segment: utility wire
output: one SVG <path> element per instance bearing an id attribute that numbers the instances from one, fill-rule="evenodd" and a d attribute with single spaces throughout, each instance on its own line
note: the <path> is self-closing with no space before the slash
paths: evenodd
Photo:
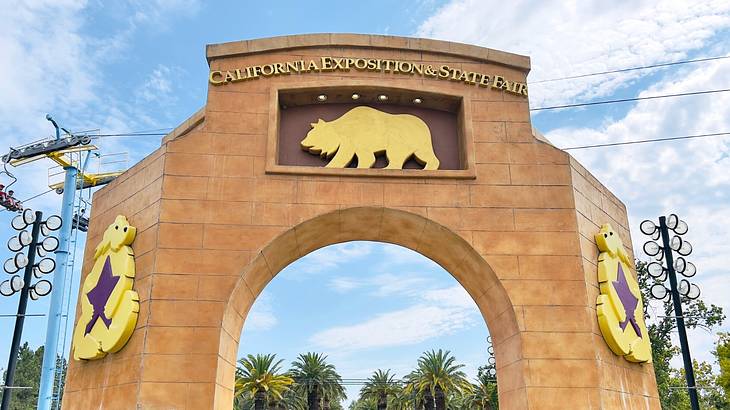
<path id="1" fill-rule="evenodd" d="M 575 79 L 608 74 L 619 73 L 640 70 L 663 67 L 684 64 L 701 62 L 717 60 L 730 58 L 730 56 L 719 56 L 715 57 L 703 58 L 698 59 L 677 61 L 673 62 L 654 64 L 652 65 L 633 67 L 599 72 L 576 75 L 557 78 L 541 80 L 530 82 L 531 85 L 537 84 L 571 79 Z"/>
<path id="2" fill-rule="evenodd" d="M 133 137 L 156 136 L 164 136 L 169 133 L 120 133 L 118 134 L 89 134 L 88 136 L 92 138 L 98 138 L 119 137 Z"/>
<path id="3" fill-rule="evenodd" d="M 54 189 L 50 189 L 46 191 L 35 195 L 31 197 L 21 201 L 20 202 L 24 204 L 31 200 L 32 200 L 48 193 L 54 191 Z M 9 210 L 6 208 L 2 208 L 4 209 L 0 209 L 0 213 L 1 212 Z"/>
<path id="4" fill-rule="evenodd" d="M 629 145 L 658 142 L 690 139 L 730 135 L 730 132 L 722 132 L 718 133 L 714 133 L 690 135 L 673 137 L 639 140 L 610 143 L 590 145 L 578 146 L 564 148 L 560 148 L 565 151 L 582 149 L 628 145 Z"/>
<path id="5" fill-rule="evenodd" d="M 55 190 L 54 189 L 50 189 L 46 191 L 35 195 L 25 200 L 21 201 L 21 202 L 25 203 L 36 198 L 51 192 Z"/>
<path id="6" fill-rule="evenodd" d="M 730 89 L 718 89 L 714 90 L 709 90 L 692 92 L 660 95 L 641 97 L 637 97 L 622 99 L 597 101 L 563 105 L 533 108 L 529 111 L 538 111 L 579 107 L 628 102 L 666 98 L 690 96 L 728 92 Z"/>

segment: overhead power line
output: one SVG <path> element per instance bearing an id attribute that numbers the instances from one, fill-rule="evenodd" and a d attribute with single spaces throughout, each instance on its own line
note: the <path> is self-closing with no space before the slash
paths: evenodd
<path id="1" fill-rule="evenodd" d="M 730 135 L 730 132 L 721 132 L 719 133 L 714 133 L 690 135 L 664 138 L 650 139 L 628 141 L 611 143 L 589 145 L 560 148 L 565 151 L 572 150 L 605 147 L 640 144 L 658 142 L 681 140 L 701 138 Z"/>
<path id="2" fill-rule="evenodd" d="M 19 202 L 25 204 L 29 201 L 39 197 L 48 193 L 54 191 L 54 189 L 50 189 L 46 191 L 35 195 L 28 198 Z M 2 209 L 0 209 L 0 212 L 3 212 L 8 210 L 5 208 Z"/>
<path id="3" fill-rule="evenodd" d="M 711 61 L 730 58 L 730 56 L 716 56 L 718 57 L 713 57 L 679 61 L 664 63 L 642 66 L 611 70 L 599 72 L 576 75 L 550 79 L 541 80 L 530 82 L 531 85 L 543 83 L 582 78 L 601 75 L 634 71 L 655 68 L 692 63 Z"/>
<path id="4" fill-rule="evenodd" d="M 718 89 L 714 90 L 710 90 L 691 92 L 671 94 L 667 94 L 652 96 L 627 98 L 623 99 L 597 101 L 582 103 L 570 104 L 554 106 L 531 108 L 530 111 L 539 111 L 559 109 L 598 105 L 619 103 L 666 98 L 680 97 L 728 92 L 730 89 Z"/>
<path id="5" fill-rule="evenodd" d="M 22 201 L 21 202 L 25 203 L 36 198 L 46 194 L 54 191 L 54 189 L 50 189 L 48 190 L 43 192 L 35 195 Z"/>
<path id="6" fill-rule="evenodd" d="M 97 138 L 118 137 L 133 137 L 156 136 L 164 136 L 169 133 L 119 133 L 117 134 L 89 134 L 88 136 L 92 138 Z"/>

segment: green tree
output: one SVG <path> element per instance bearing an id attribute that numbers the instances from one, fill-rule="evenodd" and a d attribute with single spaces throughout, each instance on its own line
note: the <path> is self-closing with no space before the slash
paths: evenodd
<path id="1" fill-rule="evenodd" d="M 496 371 L 496 364 L 488 364 L 478 367 L 477 378 L 475 388 L 480 398 L 483 398 L 487 400 L 488 405 L 485 409 L 499 409 L 498 400 L 498 393 L 497 380 L 495 379 Z"/>
<path id="2" fill-rule="evenodd" d="M 240 404 L 246 407 L 245 400 L 253 400 L 253 406 L 254 410 L 264 410 L 267 403 L 276 403 L 283 400 L 283 395 L 294 381 L 292 378 L 287 375 L 281 374 L 281 360 L 275 362 L 275 354 L 260 355 L 262 354 L 253 355 L 249 354 L 246 358 L 239 359 L 236 373 L 235 390 L 234 397 L 238 398 L 244 402 Z"/>
<path id="3" fill-rule="evenodd" d="M 462 408 L 466 408 L 478 410 L 494 410 L 498 409 L 497 400 L 497 387 L 496 382 L 488 376 L 488 372 L 482 372 L 480 367 L 477 379 L 470 392 L 463 394 L 461 398 Z"/>
<path id="4" fill-rule="evenodd" d="M 333 410 L 337 407 L 341 407 L 338 403 L 346 397 L 341 378 L 332 364 L 326 363 L 327 356 L 322 354 L 309 352 L 311 353 L 300 354 L 296 360 L 292 363 L 292 368 L 289 373 L 296 383 L 294 389 L 301 394 L 306 395 L 307 399 L 307 408 L 310 410 L 328 409 Z"/>
<path id="5" fill-rule="evenodd" d="M 722 333 L 718 333 L 719 338 L 716 344 L 714 354 L 719 365 L 720 373 L 717 379 L 717 384 L 722 390 L 727 401 L 730 401 L 730 333 L 720 332 Z"/>
<path id="6" fill-rule="evenodd" d="M 647 269 L 648 263 L 636 260 L 637 277 L 644 301 L 645 317 L 652 347 L 653 362 L 660 399 L 663 409 L 683 409 L 682 397 L 678 390 L 672 387 L 686 385 L 686 381 L 677 379 L 669 363 L 672 358 L 680 353 L 679 349 L 673 346 L 671 340 L 671 334 L 678 328 L 671 299 L 663 301 L 657 317 L 651 320 L 648 310 L 649 301 L 653 299 L 650 294 L 650 289 L 655 280 L 648 273 Z M 725 318 L 722 308 L 713 304 L 708 307 L 702 299 L 691 300 L 683 297 L 682 302 L 683 313 L 685 317 L 685 325 L 687 329 L 703 328 L 708 331 L 721 324 Z"/>
<path id="7" fill-rule="evenodd" d="M 28 343 L 24 343 L 20 348 L 13 384 L 20 387 L 29 387 L 31 388 L 13 389 L 10 404 L 10 410 L 31 410 L 36 408 L 37 402 L 44 348 L 41 346 L 34 351 L 29 347 Z M 61 382 L 59 390 L 62 394 L 67 366 L 66 360 L 59 357 L 58 362 L 61 370 L 60 375 Z M 4 386 L 7 375 L 5 371 L 2 373 Z M 0 400 L 3 394 L 2 389 L 0 389 Z M 63 398 L 61 394 L 59 401 Z M 59 385 L 55 388 L 59 389 Z"/>
<path id="8" fill-rule="evenodd" d="M 368 378 L 364 386 L 361 390 L 360 395 L 361 399 L 366 400 L 371 399 L 375 401 L 377 410 L 384 410 L 388 408 L 388 402 L 391 397 L 396 395 L 401 390 L 395 379 L 395 375 L 391 374 L 389 370 L 383 371 L 378 369 Z"/>
<path id="9" fill-rule="evenodd" d="M 418 360 L 418 366 L 416 370 L 407 376 L 407 383 L 406 388 L 408 392 L 416 392 L 423 399 L 425 410 L 446 410 L 447 395 L 451 393 L 471 391 L 472 385 L 468 381 L 465 374 L 461 369 L 465 365 L 456 363 L 456 359 L 450 352 L 439 349 L 438 351 L 427 351 Z"/>
<path id="10" fill-rule="evenodd" d="M 730 404 L 726 399 L 725 395 L 717 382 L 718 376 L 713 373 L 712 367 L 709 363 L 703 362 L 698 362 L 694 360 L 693 365 L 700 407 L 702 410 L 726 410 L 730 409 Z M 689 395 L 686 387 L 686 382 L 684 369 L 674 369 L 670 379 L 673 384 L 670 393 L 670 397 L 673 408 L 680 409 L 690 409 Z"/>
<path id="11" fill-rule="evenodd" d="M 372 410 L 376 409 L 377 405 L 377 399 L 370 397 L 360 397 L 352 402 L 349 406 L 347 410 Z"/>

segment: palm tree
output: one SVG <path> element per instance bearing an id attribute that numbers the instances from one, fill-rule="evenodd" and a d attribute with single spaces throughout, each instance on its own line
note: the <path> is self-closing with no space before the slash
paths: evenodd
<path id="1" fill-rule="evenodd" d="M 322 354 L 309 352 L 311 353 L 300 354 L 296 360 L 292 363 L 292 368 L 290 374 L 296 383 L 295 388 L 301 393 L 307 395 L 307 406 L 309 410 L 320 410 L 323 400 L 326 407 L 329 407 L 329 401 L 334 399 L 338 401 L 346 397 L 340 376 L 333 365 L 326 362 L 327 356 Z"/>
<path id="2" fill-rule="evenodd" d="M 390 369 L 384 372 L 378 368 L 368 379 L 360 393 L 362 399 L 373 399 L 377 404 L 377 410 L 385 410 L 388 406 L 388 400 L 390 396 L 394 396 L 401 390 L 397 383 L 393 374 L 390 374 Z"/>
<path id="3" fill-rule="evenodd" d="M 496 385 L 493 380 L 490 379 L 486 373 L 480 373 L 477 377 L 477 383 L 473 385 L 472 391 L 463 396 L 464 404 L 467 408 L 482 410 L 493 410 L 495 407 L 495 403 L 493 403 L 493 398 L 496 389 Z"/>
<path id="4" fill-rule="evenodd" d="M 406 389 L 399 386 L 397 392 L 391 396 L 388 402 L 388 410 L 414 410 L 414 394 Z"/>
<path id="5" fill-rule="evenodd" d="M 473 388 L 468 381 L 464 372 L 460 370 L 464 365 L 455 363 L 455 357 L 451 355 L 450 351 L 439 350 L 426 352 L 418 359 L 418 368 L 408 376 L 408 390 L 416 392 L 423 397 L 425 410 L 446 410 L 446 397 L 449 392 L 464 392 L 469 391 Z"/>
<path id="6" fill-rule="evenodd" d="M 269 354 L 265 355 L 257 354 L 256 356 L 249 354 L 246 358 L 242 358 L 237 361 L 239 365 L 236 370 L 235 397 L 239 398 L 244 396 L 254 400 L 254 410 L 264 410 L 267 401 L 271 400 L 276 401 L 282 400 L 284 391 L 285 393 L 294 381 L 291 377 L 280 373 L 281 368 L 280 365 L 283 360 L 275 361 L 276 354 Z"/>

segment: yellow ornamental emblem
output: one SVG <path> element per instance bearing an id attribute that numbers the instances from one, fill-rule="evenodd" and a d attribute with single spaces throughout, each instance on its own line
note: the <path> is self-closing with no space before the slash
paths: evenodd
<path id="1" fill-rule="evenodd" d="M 598 259 L 598 278 L 600 289 L 600 294 L 597 299 L 597 312 L 599 324 L 603 336 L 610 349 L 617 355 L 623 356 L 630 362 L 651 362 L 651 347 L 648 333 L 643 316 L 643 304 L 640 290 L 637 282 L 632 274 L 633 263 L 628 257 L 621 240 L 609 224 L 604 224 L 595 236 L 596 242 L 600 252 Z"/>
<path id="2" fill-rule="evenodd" d="M 134 254 L 130 246 L 136 237 L 136 230 L 123 215 L 118 215 L 115 220 L 105 231 L 102 240 L 95 249 L 93 268 L 84 281 L 80 298 L 81 314 L 76 325 L 73 337 L 73 355 L 76 360 L 90 360 L 102 358 L 107 354 L 119 351 L 128 341 L 136 325 L 139 309 L 139 296 L 133 289 L 135 273 Z"/>

